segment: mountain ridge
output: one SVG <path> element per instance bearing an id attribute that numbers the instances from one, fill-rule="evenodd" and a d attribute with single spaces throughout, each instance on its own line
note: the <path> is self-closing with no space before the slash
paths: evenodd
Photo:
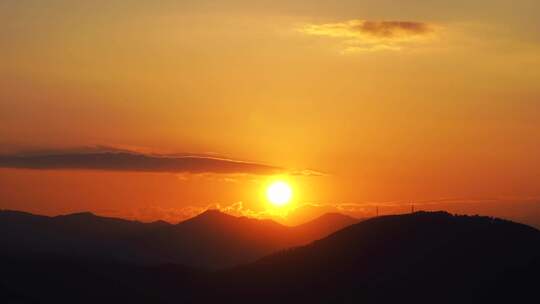
<path id="1" fill-rule="evenodd" d="M 69 303 L 116 303 L 120 301 L 135 303 L 254 303 L 397 303 L 526 303 L 537 297 L 537 275 L 540 271 L 540 231 L 530 226 L 490 217 L 452 215 L 445 212 L 419 212 L 410 214 L 383 216 L 359 222 L 306 245 L 279 251 L 247 264 L 210 272 L 169 264 L 148 267 L 122 263 L 115 263 L 61 256 L 31 255 L 5 256 L 6 252 L 0 252 L 0 266 L 5 274 L 0 280 L 1 298 L 15 295 L 20 303 L 46 302 Z"/>
<path id="2" fill-rule="evenodd" d="M 0 215 L 0 228 L 11 231 L 10 235 L 0 235 L 0 241 L 6 241 L 12 251 L 36 250 L 46 253 L 66 254 L 91 258 L 96 257 L 149 265 L 171 263 L 200 268 L 215 269 L 251 262 L 269 253 L 289 247 L 298 246 L 325 236 L 349 224 L 349 220 L 340 224 L 323 225 L 324 219 L 318 221 L 319 229 L 303 230 L 303 226 L 291 227 L 280 224 L 272 220 L 262 220 L 245 217 L 236 217 L 217 210 L 208 210 L 196 216 L 176 224 L 161 222 L 146 223 L 125 219 L 99 216 L 87 211 L 50 217 L 15 211 L 1 210 Z"/>

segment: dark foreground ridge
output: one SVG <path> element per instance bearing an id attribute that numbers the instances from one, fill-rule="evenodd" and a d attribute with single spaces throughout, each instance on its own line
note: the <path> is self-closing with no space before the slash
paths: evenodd
<path id="1" fill-rule="evenodd" d="M 444 212 L 418 212 L 413 214 L 378 217 L 355 224 L 311 244 L 273 254 L 250 264 L 216 272 L 204 272 L 171 264 L 158 266 L 139 266 L 127 263 L 117 263 L 49 255 L 22 255 L 1 257 L 2 278 L 0 282 L 0 302 L 15 303 L 278 303 L 527 303 L 537 299 L 538 272 L 540 268 L 540 231 L 525 225 L 487 217 L 471 216 L 454 216 Z"/>

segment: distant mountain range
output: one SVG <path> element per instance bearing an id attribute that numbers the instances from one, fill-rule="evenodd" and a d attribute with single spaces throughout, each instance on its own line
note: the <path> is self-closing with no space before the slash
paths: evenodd
<path id="1" fill-rule="evenodd" d="M 62 254 L 37 254 L 27 251 L 11 254 L 5 245 L 0 253 L 0 302 L 5 303 L 297 303 L 536 303 L 540 268 L 540 231 L 525 225 L 489 217 L 473 216 L 457 216 L 442 212 L 418 212 L 412 214 L 377 217 L 353 224 L 307 245 L 279 251 L 251 263 L 216 271 L 203 271 L 175 264 L 143 265 Z M 196 250 L 219 250 L 245 244 L 227 234 L 231 232 L 242 234 L 237 239 L 252 242 L 259 242 L 254 236 L 261 234 L 261 240 L 278 241 L 272 238 L 283 226 L 270 221 L 257 221 L 244 218 L 239 219 L 211 211 L 176 226 L 161 223 L 145 224 L 156 228 L 173 226 L 193 236 L 191 241 L 195 244 L 199 236 L 206 236 Z M 101 225 L 98 234 L 89 233 L 84 226 L 75 224 L 90 214 L 68 216 L 60 219 L 71 223 L 74 233 L 88 239 L 96 235 L 108 235 L 107 242 L 114 236 L 131 235 L 136 223 L 124 221 L 123 228 L 107 234 L 110 219 L 97 218 Z M 15 227 L 21 216 L 38 221 L 43 218 L 18 213 L 9 224 Z M 171 238 L 158 232 L 154 237 L 163 237 L 159 246 L 164 246 Z M 252 228 L 254 234 L 244 234 L 244 227 Z M 334 215 L 319 219 L 326 224 Z M 2 234 L 10 233 L 4 224 L 1 228 Z M 145 235 L 143 245 L 153 236 Z M 207 253 L 206 258 L 220 252 Z M 208 231 L 199 227 L 213 227 Z"/>
<path id="2" fill-rule="evenodd" d="M 293 227 L 284 226 L 273 221 L 231 216 L 216 210 L 209 210 L 199 215 L 175 225 L 161 221 L 148 223 L 96 216 L 91 213 L 81 213 L 52 217 L 40 216 L 14 211 L 0 211 L 0 231 L 10 232 L 0 234 L 0 241 L 9 251 L 26 253 L 31 252 L 46 254 L 56 254 L 145 265 L 157 265 L 165 263 L 171 263 L 206 269 L 216 269 L 250 262 L 276 251 L 290 247 L 306 244 L 314 240 L 322 238 L 359 220 L 340 214 L 327 214 L 305 224 Z"/>

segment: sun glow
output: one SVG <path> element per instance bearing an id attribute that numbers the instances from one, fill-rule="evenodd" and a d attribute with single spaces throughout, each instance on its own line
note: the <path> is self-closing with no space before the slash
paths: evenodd
<path id="1" fill-rule="evenodd" d="M 286 182 L 280 181 L 273 182 L 268 188 L 266 192 L 267 198 L 273 205 L 278 207 L 283 206 L 289 203 L 292 197 L 292 188 Z"/>

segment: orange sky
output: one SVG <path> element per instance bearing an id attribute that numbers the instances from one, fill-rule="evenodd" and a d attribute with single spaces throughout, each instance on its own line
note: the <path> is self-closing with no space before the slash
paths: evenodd
<path id="1" fill-rule="evenodd" d="M 293 223 L 326 211 L 346 212 L 367 217 L 376 205 L 386 206 L 388 212 L 404 212 L 412 200 L 429 208 L 443 208 L 458 212 L 478 212 L 540 222 L 540 119 L 540 4 L 537 0 L 499 1 L 412 1 L 396 6 L 394 1 L 225 1 L 124 1 L 116 0 L 82 3 L 64 0 L 42 1 L 32 0 L 0 2 L 0 16 L 4 25 L 0 30 L 0 147 L 3 155 L 28 150 L 104 147 L 159 154 L 190 153 L 285 168 L 295 189 L 294 210 L 284 221 Z M 0 207 L 52 214 L 85 210 L 143 219 L 165 218 L 174 221 L 212 205 L 250 215 L 269 214 L 261 192 L 272 176 L 250 172 L 226 173 L 141 172 L 110 170 L 49 170 L 0 168 Z M 321 174 L 298 174 L 307 169 Z"/>

